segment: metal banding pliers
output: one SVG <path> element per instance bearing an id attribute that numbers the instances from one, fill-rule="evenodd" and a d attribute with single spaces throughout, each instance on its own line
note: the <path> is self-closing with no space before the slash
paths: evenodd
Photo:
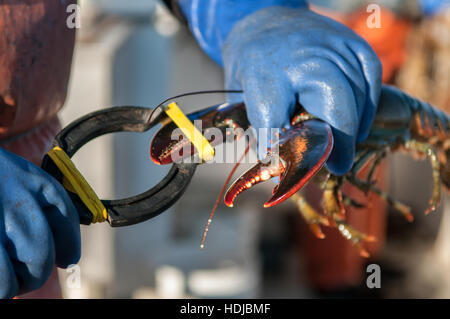
<path id="1" fill-rule="evenodd" d="M 197 163 L 174 163 L 167 175 L 156 186 L 141 194 L 120 200 L 101 200 L 105 210 L 106 219 L 112 227 L 132 225 L 152 218 L 162 213 L 175 203 L 183 194 L 195 172 Z M 84 145 L 97 137 L 114 132 L 145 132 L 160 122 L 166 116 L 162 113 L 149 122 L 153 109 L 142 107 L 127 106 L 123 107 L 113 107 L 88 114 L 76 120 L 63 129 L 56 137 L 53 143 L 54 148 L 61 149 L 70 158 Z M 78 212 L 81 224 L 89 225 L 93 222 L 94 215 L 76 192 L 67 190 Z M 47 155 L 43 159 L 42 168 L 55 178 L 66 187 L 64 181 L 64 175 L 51 157 Z"/>

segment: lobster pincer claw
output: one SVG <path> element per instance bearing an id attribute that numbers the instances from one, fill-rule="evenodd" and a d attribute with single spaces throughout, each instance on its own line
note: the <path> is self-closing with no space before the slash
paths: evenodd
<path id="1" fill-rule="evenodd" d="M 220 105 L 216 105 L 197 112 L 192 113 L 187 116 L 189 120 L 193 122 L 212 146 L 216 146 L 225 142 L 230 129 L 235 129 L 239 128 L 246 129 L 250 126 L 247 117 L 244 103 L 231 104 L 225 103 Z M 174 162 L 178 162 L 194 155 L 198 152 L 189 139 L 185 138 L 181 131 L 177 135 L 177 125 L 168 119 L 161 121 L 163 126 L 155 135 L 151 143 L 150 152 L 150 157 L 154 163 L 162 165 L 170 164 Z M 236 139 L 240 137 L 237 135 L 233 134 Z"/>
<path id="2" fill-rule="evenodd" d="M 264 207 L 270 207 L 282 202 L 294 194 L 314 176 L 324 164 L 330 155 L 333 145 L 333 138 L 331 127 L 325 122 L 315 119 L 307 119 L 292 125 L 290 129 L 282 131 L 278 142 L 274 146 L 263 161 L 260 161 L 235 181 L 228 190 L 225 196 L 225 202 L 226 206 L 232 206 L 235 199 L 240 193 L 256 184 L 263 182 L 273 177 L 280 176 L 280 182 L 274 189 L 272 198 L 265 203 Z M 232 104 L 226 104 L 215 106 L 187 115 L 190 121 L 201 120 L 202 125 L 201 132 L 214 147 L 226 141 L 228 129 L 246 129 L 250 127 L 244 103 Z M 179 134 L 180 139 L 173 139 L 173 132 L 177 128 L 174 122 L 161 120 L 164 126 L 157 133 L 151 142 L 150 154 L 153 161 L 158 164 L 169 164 L 193 156 L 197 151 L 190 141 Z M 210 138 L 209 130 L 220 129 L 222 138 Z M 232 135 L 237 139 L 240 135 Z"/>
<path id="3" fill-rule="evenodd" d="M 264 160 L 259 162 L 239 177 L 230 187 L 225 195 L 225 204 L 231 208 L 235 199 L 239 194 L 255 185 L 265 181 L 273 177 L 279 176 L 280 182 L 274 188 L 272 197 L 264 204 L 264 207 L 271 207 L 280 203 L 287 199 L 294 194 L 308 182 L 319 170 L 324 164 L 330 155 L 333 145 L 333 138 L 331 127 L 326 123 L 322 121 L 313 119 L 301 122 L 282 132 L 279 141 L 272 149 Z M 278 153 L 273 150 L 278 148 Z"/>

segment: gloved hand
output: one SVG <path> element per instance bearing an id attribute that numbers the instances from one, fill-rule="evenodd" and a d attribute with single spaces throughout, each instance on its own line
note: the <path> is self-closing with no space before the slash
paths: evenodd
<path id="1" fill-rule="evenodd" d="M 204 50 L 217 62 L 224 65 L 227 89 L 244 89 L 243 99 L 246 104 L 249 120 L 254 128 L 278 128 L 289 127 L 289 123 L 294 111 L 296 101 L 300 102 L 308 112 L 328 122 L 332 127 L 335 140 L 335 145 L 327 163 L 329 169 L 336 174 L 345 174 L 353 163 L 355 143 L 363 141 L 367 136 L 375 113 L 381 86 L 381 63 L 371 47 L 360 37 L 348 28 L 333 20 L 309 11 L 304 1 L 261 0 L 257 2 L 241 0 L 236 2 L 231 0 L 212 1 L 206 0 L 180 0 L 180 6 L 189 23 L 193 33 Z M 233 102 L 240 98 L 230 94 L 229 99 Z M 268 135 L 260 138 L 270 139 Z M 276 4 L 282 6 L 266 6 Z"/>
<path id="2" fill-rule="evenodd" d="M 22 158 L 0 148 L 0 297 L 7 298 L 36 289 L 43 285 L 50 275 L 55 264 L 60 267 L 64 268 L 71 264 L 77 263 L 80 257 L 80 234 L 79 217 L 71 201 L 63 187 L 55 180 L 38 167 Z"/>

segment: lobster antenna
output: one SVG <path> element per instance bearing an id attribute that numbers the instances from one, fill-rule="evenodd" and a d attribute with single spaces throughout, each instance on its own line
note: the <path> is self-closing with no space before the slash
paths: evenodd
<path id="1" fill-rule="evenodd" d="M 222 198 L 226 188 L 235 172 L 246 155 L 256 140 L 254 136 L 250 141 L 245 150 L 238 161 L 234 166 L 230 172 L 217 198 L 213 208 L 211 212 L 203 233 L 200 246 L 200 249 L 204 249 L 204 245 L 206 240 L 207 234 L 213 218 L 216 210 Z"/>
<path id="2" fill-rule="evenodd" d="M 151 113 L 147 122 L 147 124 L 150 123 L 156 110 L 158 109 L 167 102 L 174 99 L 187 96 L 198 95 L 205 94 L 226 93 L 243 93 L 243 90 L 204 90 L 202 91 L 197 91 L 189 92 L 174 96 L 167 99 L 163 101 L 153 109 Z"/>

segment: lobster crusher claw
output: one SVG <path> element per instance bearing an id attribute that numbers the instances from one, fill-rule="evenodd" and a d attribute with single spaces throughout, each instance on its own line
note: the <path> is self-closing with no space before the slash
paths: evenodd
<path id="1" fill-rule="evenodd" d="M 156 116 L 149 122 L 153 109 L 142 107 L 125 106 L 110 108 L 88 114 L 76 120 L 63 129 L 56 137 L 53 143 L 53 149 L 43 159 L 42 168 L 61 183 L 67 191 L 77 210 L 80 218 L 80 223 L 86 225 L 107 220 L 111 226 L 116 227 L 136 224 L 157 216 L 173 205 L 182 195 L 188 186 L 195 172 L 197 163 L 174 163 L 166 176 L 155 186 L 142 194 L 119 200 L 100 200 L 75 167 L 70 159 L 83 145 L 98 137 L 109 133 L 120 132 L 146 132 L 161 121 L 164 115 Z"/>

